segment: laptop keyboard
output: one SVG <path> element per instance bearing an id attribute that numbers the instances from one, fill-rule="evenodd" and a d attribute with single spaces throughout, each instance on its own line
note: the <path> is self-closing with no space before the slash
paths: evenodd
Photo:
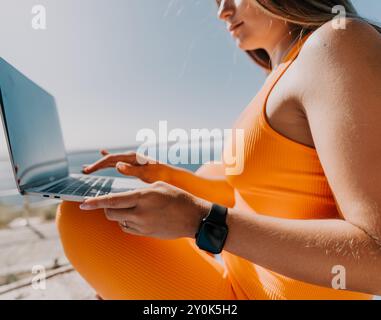
<path id="1" fill-rule="evenodd" d="M 115 179 L 110 178 L 92 177 L 82 177 L 78 178 L 68 177 L 68 178 L 48 188 L 41 191 L 42 192 L 57 194 L 73 195 L 77 196 L 86 197 L 93 197 L 107 194 L 111 192 L 111 187 Z"/>

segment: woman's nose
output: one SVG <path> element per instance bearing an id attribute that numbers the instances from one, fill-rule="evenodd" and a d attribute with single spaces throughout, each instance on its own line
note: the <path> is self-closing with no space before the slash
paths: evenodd
<path id="1" fill-rule="evenodd" d="M 234 1 L 232 0 L 221 0 L 221 1 L 218 12 L 218 18 L 224 21 L 226 21 L 233 15 L 234 15 L 235 8 L 234 5 Z"/>

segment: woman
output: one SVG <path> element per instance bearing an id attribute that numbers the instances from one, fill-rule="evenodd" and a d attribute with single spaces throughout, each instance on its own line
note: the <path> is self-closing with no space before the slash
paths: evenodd
<path id="1" fill-rule="evenodd" d="M 196 174 L 161 163 L 141 165 L 134 153 L 111 155 L 104 151 L 100 161 L 84 169 L 86 174 L 108 167 L 116 167 L 119 172 L 154 184 L 150 188 L 85 200 L 79 209 L 77 204 L 65 202 L 59 208 L 57 222 L 65 252 L 76 269 L 104 299 L 370 299 L 381 291 L 381 148 L 378 139 L 381 135 L 381 30 L 359 18 L 350 1 L 310 0 L 306 1 L 220 0 L 218 15 L 225 23 L 241 49 L 247 51 L 254 61 L 270 73 L 262 89 L 236 121 L 235 128 L 245 129 L 244 169 L 241 175 L 225 175 L 224 166 L 211 165 L 202 167 Z M 210 254 L 195 245 L 195 233 L 201 230 L 201 220 L 208 215 L 213 203 L 228 208 L 226 219 L 228 231 L 222 254 L 224 267 Z M 333 4 L 342 5 L 346 10 L 347 18 L 343 30 L 332 9 Z"/>

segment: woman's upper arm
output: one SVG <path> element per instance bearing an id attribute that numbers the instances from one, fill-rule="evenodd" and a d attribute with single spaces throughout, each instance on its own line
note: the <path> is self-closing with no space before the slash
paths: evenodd
<path id="1" fill-rule="evenodd" d="M 303 79 L 301 100 L 305 109 L 318 155 L 327 178 L 340 210 L 346 220 L 365 231 L 381 245 L 381 36 L 369 26 L 361 22 L 350 20 L 346 30 L 334 30 L 329 23 L 318 30 L 307 42 L 300 55 L 298 68 Z"/>

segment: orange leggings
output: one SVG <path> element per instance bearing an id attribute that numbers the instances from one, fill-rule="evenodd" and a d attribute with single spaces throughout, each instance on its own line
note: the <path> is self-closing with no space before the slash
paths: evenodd
<path id="1" fill-rule="evenodd" d="M 135 236 L 122 232 L 117 223 L 108 221 L 105 217 L 103 210 L 88 212 L 81 211 L 77 203 L 63 202 L 58 208 L 57 222 L 58 228 L 66 255 L 75 268 L 103 299 L 164 299 L 235 299 L 239 298 L 234 292 L 228 275 L 224 268 L 215 258 L 203 251 L 199 250 L 192 239 L 186 238 L 174 240 L 161 240 L 145 237 Z"/>

